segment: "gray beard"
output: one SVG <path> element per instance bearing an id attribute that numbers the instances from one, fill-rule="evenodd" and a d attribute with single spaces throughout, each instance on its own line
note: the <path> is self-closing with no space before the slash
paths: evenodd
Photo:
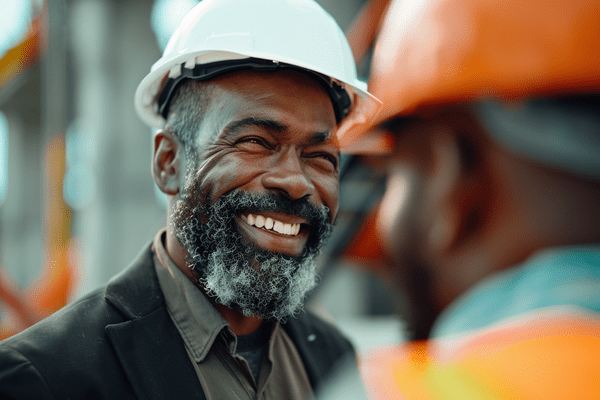
<path id="1" fill-rule="evenodd" d="M 175 228 L 176 236 L 188 252 L 188 265 L 196 272 L 200 283 L 209 295 L 215 298 L 216 302 L 237 310 L 246 316 L 256 316 L 270 320 L 282 320 L 301 311 L 307 294 L 316 284 L 316 259 L 331 234 L 332 228 L 328 215 L 328 208 L 322 204 L 320 208 L 303 199 L 293 201 L 271 194 L 254 195 L 246 192 L 235 191 L 221 197 L 213 204 L 199 201 L 200 193 L 192 185 L 179 202 L 171 218 Z M 261 211 L 274 211 L 299 216 L 306 219 L 312 227 L 307 244 L 300 256 L 292 256 L 259 248 L 241 237 L 234 218 L 241 213 L 248 212 L 256 213 Z"/>

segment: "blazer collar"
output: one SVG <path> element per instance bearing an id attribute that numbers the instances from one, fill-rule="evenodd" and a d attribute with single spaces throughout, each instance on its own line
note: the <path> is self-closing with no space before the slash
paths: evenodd
<path id="1" fill-rule="evenodd" d="M 205 399 L 204 393 L 194 368 L 186 351 L 182 338 L 170 318 L 165 305 L 153 264 L 153 251 L 148 244 L 125 271 L 111 280 L 106 289 L 105 298 L 126 317 L 124 322 L 108 325 L 105 329 L 124 371 L 138 398 L 149 399 L 180 398 Z"/>
<path id="2" fill-rule="evenodd" d="M 113 278 L 109 282 L 106 289 L 105 296 L 106 300 L 116 308 L 129 319 L 139 318 L 152 312 L 160 307 L 164 306 L 164 299 L 159 285 L 154 266 L 152 245 L 148 243 L 136 257 L 129 267 Z"/>

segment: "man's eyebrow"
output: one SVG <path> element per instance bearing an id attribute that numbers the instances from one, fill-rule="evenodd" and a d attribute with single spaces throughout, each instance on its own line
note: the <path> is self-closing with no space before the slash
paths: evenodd
<path id="1" fill-rule="evenodd" d="M 312 136 L 309 141 L 310 144 L 320 144 L 326 142 L 331 136 L 331 132 L 329 131 L 325 131 L 321 132 L 315 132 Z"/>
<path id="2" fill-rule="evenodd" d="M 287 125 L 271 119 L 265 118 L 249 117 L 233 121 L 226 125 L 222 132 L 226 135 L 235 137 L 241 133 L 239 131 L 245 127 L 252 126 L 261 128 L 276 134 L 280 134 L 285 132 L 289 129 Z M 312 145 L 316 145 L 327 142 L 331 137 L 331 131 L 317 131 L 306 140 L 306 144 Z"/>
<path id="3" fill-rule="evenodd" d="M 258 127 L 275 133 L 280 133 L 284 132 L 288 129 L 287 125 L 274 120 L 252 117 L 251 117 L 233 121 L 226 125 L 223 131 L 226 135 L 237 135 L 239 130 L 245 127 L 252 126 Z"/>

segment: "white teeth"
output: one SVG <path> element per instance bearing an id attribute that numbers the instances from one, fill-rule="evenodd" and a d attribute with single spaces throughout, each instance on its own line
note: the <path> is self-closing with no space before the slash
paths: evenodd
<path id="1" fill-rule="evenodd" d="M 283 234 L 284 233 L 283 226 L 284 225 L 282 222 L 278 221 L 274 221 L 274 225 L 273 230 L 274 230 L 279 233 Z"/>
<path id="2" fill-rule="evenodd" d="M 293 236 L 298 235 L 300 228 L 300 223 L 293 224 L 289 224 L 266 217 L 259 215 L 248 214 L 248 216 L 240 215 L 242 220 L 250 225 L 255 226 L 258 228 L 264 228 L 268 230 L 272 230 L 281 234 Z"/>
<path id="3" fill-rule="evenodd" d="M 265 225 L 265 219 L 263 216 L 259 215 L 256 216 L 255 225 L 256 227 L 261 228 Z"/>
<path id="4" fill-rule="evenodd" d="M 274 222 L 272 218 L 267 218 L 265 222 L 264 228 L 269 229 L 269 230 L 273 228 Z"/>

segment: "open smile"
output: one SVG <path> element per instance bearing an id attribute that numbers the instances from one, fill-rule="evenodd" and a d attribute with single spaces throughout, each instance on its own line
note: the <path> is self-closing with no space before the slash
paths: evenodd
<path id="1" fill-rule="evenodd" d="M 269 231 L 273 231 L 284 235 L 295 236 L 299 234 L 301 226 L 301 223 L 286 223 L 273 218 L 264 216 L 260 214 L 249 214 L 245 215 L 241 215 L 241 219 L 249 225 L 254 226 L 258 228 L 262 228 Z"/>
<path id="2" fill-rule="evenodd" d="M 310 226 L 302 218 L 285 214 L 272 212 L 263 212 L 259 213 L 247 213 L 239 215 L 239 226 L 242 232 L 253 242 L 260 247 L 271 251 L 295 255 L 300 255 L 304 248 L 308 238 Z"/>

